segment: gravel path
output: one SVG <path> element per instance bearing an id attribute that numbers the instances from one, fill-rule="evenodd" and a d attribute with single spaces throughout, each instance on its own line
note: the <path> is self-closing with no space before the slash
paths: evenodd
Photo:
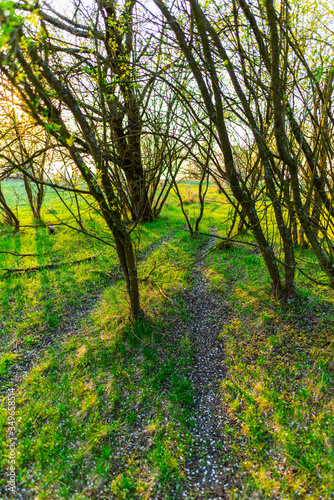
<path id="1" fill-rule="evenodd" d="M 227 446 L 224 435 L 224 426 L 228 418 L 221 406 L 219 390 L 221 381 L 224 377 L 225 370 L 224 363 L 224 341 L 217 336 L 221 333 L 223 327 L 229 320 L 228 299 L 210 290 L 210 284 L 206 274 L 204 259 L 198 261 L 192 272 L 192 286 L 185 291 L 184 298 L 188 321 L 179 321 L 175 326 L 180 331 L 186 332 L 193 346 L 194 362 L 190 376 L 195 392 L 195 405 L 194 409 L 195 427 L 193 434 L 194 442 L 192 450 L 192 455 L 185 467 L 187 477 L 188 491 L 183 493 L 184 498 L 209 499 L 219 500 L 227 498 L 225 492 L 234 473 L 233 468 L 226 462 L 224 457 Z M 211 240 L 207 245 L 205 250 L 213 245 Z"/>

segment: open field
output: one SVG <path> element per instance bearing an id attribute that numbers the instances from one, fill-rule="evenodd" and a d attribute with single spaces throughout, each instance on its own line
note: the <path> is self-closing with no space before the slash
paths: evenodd
<path id="1" fill-rule="evenodd" d="M 5 231 L 0 234 L 0 250 L 7 252 L 0 255 L 0 268 L 29 268 L 57 264 L 54 268 L 43 268 L 20 274 L 1 271 L 0 368 L 2 403 L 0 411 L 0 495 L 3 500 L 12 497 L 7 488 L 7 462 L 9 454 L 7 430 L 9 388 L 14 388 L 17 426 L 16 466 L 18 499 L 176 499 L 180 498 L 329 499 L 334 497 L 334 292 L 311 282 L 297 272 L 297 300 L 289 306 L 271 299 L 269 278 L 257 249 L 239 244 L 219 245 L 219 240 L 203 236 L 188 236 L 176 196 L 172 193 L 161 216 L 155 222 L 139 225 L 132 235 L 136 243 L 142 303 L 146 318 L 134 325 L 128 320 L 128 306 L 124 284 L 113 248 L 64 226 L 56 226 L 56 235 L 49 235 L 45 226 L 24 228 L 19 232 Z M 215 346 L 223 364 L 223 374 L 217 377 L 221 440 L 216 442 L 215 455 L 220 476 L 220 489 L 214 490 L 202 469 L 212 473 L 205 440 L 199 446 L 197 391 L 193 375 L 200 351 L 196 341 L 195 314 L 189 302 L 192 288 L 199 294 L 201 290 L 194 277 L 194 261 L 213 299 L 222 308 L 218 318 L 215 312 L 205 325 L 212 324 Z M 228 209 L 221 195 L 210 186 L 200 231 L 225 236 L 230 223 Z M 45 200 L 43 217 L 47 224 L 70 218 L 60 202 L 50 192 Z M 86 227 L 111 242 L 110 236 L 94 212 L 84 209 Z M 197 208 L 194 184 L 181 184 L 190 217 L 195 216 Z M 15 180 L 22 225 L 33 224 L 20 184 Z M 314 259 L 310 249 L 297 249 L 297 255 L 311 265 Z M 6 184 L 8 198 L 14 207 L 15 193 Z M 189 472 L 191 463 L 197 464 L 195 474 Z M 243 241 L 252 241 L 251 235 L 243 234 Z M 315 272 L 311 275 L 322 280 L 321 273 Z M 35 254 L 23 258 L 12 254 Z"/>

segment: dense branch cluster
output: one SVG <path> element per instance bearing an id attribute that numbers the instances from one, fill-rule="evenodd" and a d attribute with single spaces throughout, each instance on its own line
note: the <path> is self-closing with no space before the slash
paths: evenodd
<path id="1" fill-rule="evenodd" d="M 231 235 L 236 221 L 253 235 L 269 272 L 273 294 L 278 298 L 292 300 L 295 293 L 296 245 L 306 242 L 312 249 L 319 265 L 334 289 L 333 222 L 333 115 L 331 111 L 334 78 L 332 32 L 323 19 L 323 7 L 298 4 L 238 0 L 223 3 L 213 2 L 154 0 L 150 10 L 133 0 L 123 3 L 104 0 L 97 2 L 75 2 L 67 13 L 56 12 L 50 5 L 23 1 L 0 11 L 5 27 L 1 36 L 0 69 L 2 80 L 2 103 L 12 97 L 12 106 L 0 111 L 4 117 L 1 137 L 2 179 L 16 172 L 24 181 L 34 218 L 40 220 L 44 185 L 54 185 L 51 165 L 62 163 L 67 172 L 59 189 L 67 189 L 77 196 L 87 191 L 112 233 L 129 294 L 132 314 L 140 315 L 137 268 L 131 233 L 138 222 L 152 221 L 158 216 L 171 189 L 176 189 L 190 233 L 198 232 L 209 180 L 214 181 L 233 208 Z M 178 177 L 186 172 L 199 180 L 200 210 L 194 228 L 184 208 L 178 186 Z M 0 187 L 0 203 L 8 221 L 18 227 L 19 221 L 8 205 Z"/>

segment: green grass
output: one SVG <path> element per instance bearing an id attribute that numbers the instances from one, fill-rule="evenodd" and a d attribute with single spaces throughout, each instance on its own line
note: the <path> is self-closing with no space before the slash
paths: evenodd
<path id="1" fill-rule="evenodd" d="M 172 195 L 158 221 L 138 226 L 133 238 L 138 250 L 141 300 L 147 318 L 134 326 L 128 319 L 128 306 L 124 281 L 117 278 L 117 258 L 112 248 L 65 227 L 57 228 L 56 236 L 49 235 L 45 227 L 26 228 L 18 233 L 7 231 L 0 234 L 0 250 L 38 255 L 22 259 L 8 254 L 0 254 L 0 267 L 31 267 L 95 256 L 93 260 L 28 274 L 1 276 L 0 340 L 1 344 L 0 375 L 2 393 L 13 384 L 13 372 L 37 353 L 22 383 L 17 388 L 16 407 L 19 424 L 17 454 L 17 484 L 37 499 L 93 499 L 104 490 L 106 498 L 129 499 L 148 499 L 154 496 L 172 500 L 185 490 L 184 466 L 192 446 L 193 406 L 194 391 L 188 377 L 193 361 L 193 348 L 187 338 L 174 338 L 170 324 L 179 316 L 187 320 L 181 292 L 188 286 L 192 261 L 206 239 L 188 236 L 176 199 Z M 230 419 L 226 426 L 229 447 L 226 459 L 238 465 L 239 474 L 229 490 L 231 498 L 250 498 L 254 491 L 261 498 L 270 498 L 275 494 L 282 498 L 332 498 L 334 493 L 334 397 L 333 293 L 297 275 L 298 298 L 295 304 L 286 307 L 271 299 L 268 275 L 258 254 L 248 247 L 234 244 L 218 248 L 207 258 L 207 274 L 213 290 L 229 300 L 229 320 L 219 337 L 225 344 L 227 374 L 222 383 L 223 404 Z M 209 232 L 214 228 L 224 237 L 228 228 L 229 208 L 211 186 L 200 231 Z M 68 217 L 65 208 L 48 192 L 43 214 L 46 224 Z M 18 198 L 22 226 L 33 222 L 20 185 L 16 182 L 17 197 L 8 183 L 6 195 L 11 203 Z M 4 469 L 8 454 L 6 430 L 7 411 L 5 398 L 0 413 L 0 470 Z M 109 237 L 106 228 L 95 213 L 86 211 L 85 219 L 91 230 Z M 180 189 L 190 201 L 196 186 L 184 184 Z M 297 252 L 312 265 L 314 258 L 311 251 L 303 249 Z M 194 221 L 199 208 L 192 202 L 185 207 Z M 76 328 L 62 328 L 76 312 Z M 42 343 L 50 335 L 53 340 L 48 347 Z M 0 489 L 6 483 L 6 476 L 0 476 Z M 243 240 L 252 239 L 245 233 Z"/>

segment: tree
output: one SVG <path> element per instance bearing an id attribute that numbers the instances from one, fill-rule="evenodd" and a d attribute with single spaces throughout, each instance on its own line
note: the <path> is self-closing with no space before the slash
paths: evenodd
<path id="1" fill-rule="evenodd" d="M 26 108 L 34 121 L 51 136 L 53 148 L 57 148 L 64 155 L 66 150 L 73 163 L 73 170 L 79 171 L 114 237 L 116 249 L 127 284 L 133 317 L 141 314 L 139 299 L 136 261 L 131 239 L 131 233 L 136 223 L 152 219 L 161 209 L 170 189 L 172 181 L 166 167 L 166 134 L 171 121 L 159 112 L 156 118 L 154 106 L 159 99 L 159 88 L 154 86 L 158 75 L 163 73 L 160 38 L 154 46 L 135 30 L 137 13 L 135 0 L 118 7 L 115 2 L 94 2 L 86 9 L 81 1 L 76 4 L 73 15 L 63 16 L 45 5 L 16 4 L 16 11 L 21 13 L 21 17 L 15 17 L 15 11 L 1 12 L 10 30 L 0 57 L 2 75 L 20 96 L 21 106 Z M 155 142 L 153 160 L 144 167 L 142 150 L 144 142 L 147 148 L 152 144 L 152 137 Z M 20 164 L 19 169 L 26 175 L 28 166 Z M 39 186 L 44 183 L 33 174 L 32 178 Z M 167 101 L 167 117 L 173 107 Z M 164 177 L 163 186 L 159 189 L 159 180 Z M 76 188 L 66 187 L 71 192 L 76 193 Z M 128 217 L 130 212 L 134 224 Z"/>
<path id="2" fill-rule="evenodd" d="M 204 8 L 195 0 L 188 3 L 180 2 L 170 7 L 162 0 L 154 0 L 166 20 L 197 84 L 208 118 L 218 135 L 217 141 L 224 158 L 224 165 L 220 166 L 221 174 L 227 178 L 232 194 L 239 205 L 256 240 L 271 278 L 272 289 L 275 296 L 293 299 L 295 290 L 294 280 L 296 266 L 290 220 L 284 197 L 287 184 L 292 194 L 293 211 L 298 217 L 299 221 L 323 271 L 328 275 L 330 285 L 334 287 L 334 268 L 328 236 L 318 238 L 312 229 L 303 202 L 303 194 L 300 182 L 302 171 L 306 162 L 312 177 L 312 192 L 316 190 L 327 212 L 327 227 L 331 222 L 332 212 L 330 200 L 320 176 L 320 166 L 317 152 L 312 150 L 303 129 L 303 120 L 307 118 L 317 130 L 319 145 L 323 142 L 322 124 L 316 123 L 306 95 L 310 90 L 321 97 L 324 115 L 330 116 L 328 104 L 324 98 L 324 93 L 306 61 L 307 55 L 292 37 L 292 33 L 298 32 L 297 21 L 283 1 L 278 12 L 274 9 L 272 2 L 268 0 L 264 9 L 255 2 L 247 3 L 243 0 L 220 6 L 208 2 Z M 251 133 L 256 150 L 255 169 L 259 161 L 266 194 L 270 200 L 283 248 L 285 283 L 281 279 L 280 259 L 265 233 L 258 209 L 258 193 L 250 190 L 251 170 L 241 170 L 236 159 L 235 129 L 241 127 Z M 322 174 L 328 189 L 333 190 L 332 181 L 322 167 Z M 298 71 L 291 71 L 291 60 L 299 62 Z M 291 96 L 300 103 L 292 106 Z M 244 132 L 240 143 L 245 143 Z M 285 131 L 288 124 L 289 134 Z"/>
<path id="3" fill-rule="evenodd" d="M 107 45 L 112 45 L 113 15 L 108 6 L 94 4 L 92 13 L 96 23 L 84 25 L 74 20 L 57 20 L 35 8 L 26 4 L 18 6 L 32 14 L 22 18 L 13 18 L 13 12 L 0 12 L 3 18 L 11 28 L 9 42 L 3 45 L 0 56 L 1 72 L 7 80 L 18 92 L 22 105 L 26 107 L 35 122 L 46 130 L 60 146 L 68 151 L 74 165 L 79 171 L 89 190 L 87 193 L 93 197 L 114 238 L 117 253 L 126 282 L 132 317 L 141 316 L 136 261 L 131 238 L 131 230 L 122 216 L 122 197 L 118 194 L 123 191 L 122 184 L 115 182 L 115 173 L 110 164 L 116 161 L 124 166 L 125 158 L 117 155 L 119 143 L 115 146 L 114 130 L 117 123 L 113 101 L 118 99 L 113 90 L 113 83 L 105 81 L 108 74 L 116 83 L 128 87 L 124 79 L 126 74 L 124 68 L 123 74 L 115 74 L 113 59 L 105 58 L 109 51 L 109 58 L 113 55 Z M 133 142 L 138 143 L 136 124 L 136 105 L 129 90 L 127 104 L 132 114 L 128 119 L 128 125 Z M 64 44 L 56 42 L 49 34 L 47 23 L 61 27 L 68 35 Z M 129 192 L 140 191 L 141 210 L 146 206 L 140 186 L 134 177 L 134 183 Z M 103 34 L 99 29 L 99 20 L 101 15 L 106 24 L 106 30 Z M 125 167 L 129 169 L 136 169 L 139 163 L 131 160 L 131 164 Z M 83 71 L 74 73 L 79 61 Z M 115 42 L 117 50 L 121 50 L 118 38 Z M 28 23 L 33 21 L 37 25 L 37 29 Z M 81 78 L 81 86 L 73 85 Z M 102 44 L 106 52 L 102 53 L 99 49 Z M 132 13 L 126 10 L 125 19 Z M 72 46 L 77 36 L 80 41 Z M 109 136 L 108 129 L 110 122 L 112 126 Z M 134 176 L 138 176 L 138 170 L 132 172 Z M 127 58 L 122 62 L 126 68 Z M 59 52 L 66 55 L 58 58 Z"/>
<path id="4" fill-rule="evenodd" d="M 44 186 L 43 182 L 44 178 L 47 174 L 54 155 L 51 149 L 50 136 L 44 129 L 36 125 L 27 114 L 22 111 L 15 108 L 15 96 L 12 92 L 8 92 L 8 84 L 3 80 L 0 95 L 0 123 L 1 136 L 0 144 L 1 150 L 1 164 L 2 175 L 10 177 L 11 176 L 22 178 L 33 217 L 37 221 L 41 222 L 41 210 L 44 197 Z"/>
<path id="5" fill-rule="evenodd" d="M 139 68 L 143 66 L 147 49 L 144 45 L 148 41 L 139 39 L 138 34 L 134 35 L 134 27 L 136 15 L 136 1 L 127 2 L 123 8 L 118 8 L 115 2 L 93 2 L 88 11 L 82 3 L 78 3 L 73 19 L 57 13 L 45 5 L 37 10 L 34 4 L 17 4 L 16 9 L 26 13 L 22 27 L 26 42 L 62 85 L 63 89 L 68 90 L 76 102 L 104 152 L 104 160 L 107 164 L 110 180 L 116 183 L 121 179 L 126 190 L 133 219 L 143 221 L 153 218 L 148 196 L 148 191 L 141 151 L 141 141 L 143 122 L 143 106 L 148 92 L 153 84 L 153 80 L 146 85 L 142 85 L 143 75 Z M 74 141 L 85 141 L 82 131 L 73 122 L 70 126 Z M 47 81 L 40 81 L 40 86 L 47 95 L 50 90 Z M 94 159 L 87 145 L 81 144 L 91 156 L 90 160 L 94 163 Z M 61 104 L 66 108 L 65 101 L 58 97 Z M 36 75 L 41 70 L 36 68 Z"/>

